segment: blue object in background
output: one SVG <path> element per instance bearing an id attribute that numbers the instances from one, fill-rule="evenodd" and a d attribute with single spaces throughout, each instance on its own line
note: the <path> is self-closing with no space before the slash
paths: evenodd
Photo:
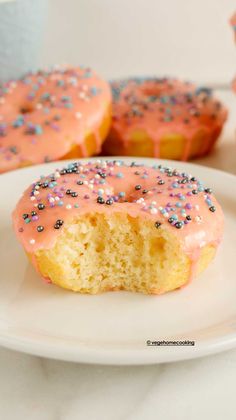
<path id="1" fill-rule="evenodd" d="M 38 60 L 47 12 L 47 6 L 48 0 L 13 0 L 9 1 L 0 1 L 0 82 L 6 81 L 10 79 L 18 78 L 29 71 L 37 70 Z"/>

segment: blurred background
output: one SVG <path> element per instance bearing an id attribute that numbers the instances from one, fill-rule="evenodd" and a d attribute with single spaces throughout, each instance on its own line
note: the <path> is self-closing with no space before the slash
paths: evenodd
<path id="1" fill-rule="evenodd" d="M 105 77 L 112 77 L 132 75 L 174 75 L 203 83 L 228 83 L 233 77 L 236 67 L 236 55 L 232 31 L 228 22 L 235 9 L 235 1 L 230 0 L 97 0 L 49 0 L 48 9 L 48 14 L 40 58 L 40 66 L 57 63 L 85 64 L 93 67 Z"/>

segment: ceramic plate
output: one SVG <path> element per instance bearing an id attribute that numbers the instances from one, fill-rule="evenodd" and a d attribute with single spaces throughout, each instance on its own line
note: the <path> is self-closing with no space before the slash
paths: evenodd
<path id="1" fill-rule="evenodd" d="M 236 177 L 227 173 L 192 164 L 148 159 L 141 159 L 144 163 L 151 165 L 157 162 L 180 168 L 200 178 L 209 186 L 213 187 L 214 191 L 224 210 L 226 222 L 224 239 L 214 261 L 204 273 L 185 288 L 160 296 L 149 296 L 127 292 L 111 292 L 94 296 L 77 294 L 44 283 L 28 262 L 23 250 L 16 240 L 11 225 L 11 212 L 24 189 L 41 174 L 47 174 L 64 163 L 56 163 L 36 166 L 6 174 L 0 176 L 1 203 L 0 234 L 0 279 L 1 283 L 0 302 L 0 344 L 9 348 L 47 357 L 71 361 L 110 364 L 147 364 L 194 358 L 233 347 L 236 343 L 236 277 L 235 272 L 236 226 Z M 147 341 L 195 341 L 195 345 L 147 346 Z"/>

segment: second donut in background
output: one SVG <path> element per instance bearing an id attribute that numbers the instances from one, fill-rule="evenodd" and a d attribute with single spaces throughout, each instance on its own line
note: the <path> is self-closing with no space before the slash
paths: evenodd
<path id="1" fill-rule="evenodd" d="M 227 111 L 220 101 L 213 97 L 210 89 L 204 88 L 197 88 L 194 84 L 167 78 L 134 78 L 115 81 L 111 83 L 113 98 L 113 118 L 110 133 L 103 145 L 102 154 L 109 155 L 156 157 L 168 159 L 185 160 L 202 156 L 210 153 L 216 141 L 220 134 L 227 117 Z"/>
<path id="2" fill-rule="evenodd" d="M 47 71 L 40 71 L 34 74 L 29 74 L 16 81 L 10 81 L 0 85 L 0 173 L 30 165 L 63 159 L 85 157 L 100 153 L 102 144 L 109 130 L 111 118 L 111 94 L 109 84 L 94 73 L 91 69 L 84 67 L 62 67 Z"/>

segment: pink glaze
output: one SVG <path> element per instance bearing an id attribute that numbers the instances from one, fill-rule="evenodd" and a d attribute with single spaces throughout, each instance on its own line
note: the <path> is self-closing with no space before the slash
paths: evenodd
<path id="1" fill-rule="evenodd" d="M 94 134 L 97 142 L 97 152 L 100 151 L 102 140 L 99 134 L 99 128 L 109 108 L 111 101 L 111 95 L 109 85 L 88 68 L 76 67 L 78 68 L 61 68 L 50 71 L 42 71 L 35 74 L 30 74 L 17 81 L 10 81 L 0 87 L 0 173 L 14 169 L 25 164 L 34 164 L 56 160 L 62 158 L 76 145 L 80 146 L 82 154 L 86 157 L 86 148 L 84 144 L 85 135 L 90 132 Z"/>
<path id="2" fill-rule="evenodd" d="M 113 111 L 112 134 L 121 142 L 122 147 L 128 147 L 132 134 L 138 130 L 144 130 L 153 142 L 154 156 L 159 158 L 160 154 L 160 141 L 164 136 L 172 134 L 178 134 L 182 136 L 186 139 L 182 160 L 186 160 L 189 158 L 191 145 L 195 135 L 202 130 L 206 135 L 207 140 L 199 152 L 199 156 L 209 152 L 220 133 L 227 116 L 227 112 L 220 102 L 213 98 L 209 89 L 203 88 L 198 88 L 194 85 L 187 82 L 182 82 L 175 79 L 139 78 L 125 80 L 117 81 L 112 82 L 113 102 Z"/>
<path id="3" fill-rule="evenodd" d="M 192 261 L 191 276 L 194 272 L 196 263 L 199 256 L 200 249 L 206 245 L 211 244 L 217 247 L 222 238 L 223 230 L 223 213 L 219 204 L 211 192 L 205 188 L 199 180 L 191 179 L 192 175 L 184 174 L 161 167 L 151 168 L 140 165 L 128 166 L 119 161 L 98 161 L 86 164 L 78 163 L 67 167 L 72 173 L 64 173 L 58 170 L 52 175 L 40 179 L 41 185 L 34 183 L 24 192 L 13 213 L 13 222 L 16 236 L 28 253 L 32 254 L 41 249 L 53 247 L 64 227 L 76 216 L 96 212 L 110 214 L 117 212 L 124 212 L 133 217 L 140 217 L 153 221 L 153 229 L 167 229 L 177 236 L 184 251 Z M 45 208 L 41 210 L 37 209 L 39 204 L 43 204 Z M 58 220 L 62 220 L 63 224 L 57 229 Z M 31 211 L 36 211 L 37 216 L 32 216 Z M 177 222 L 181 224 L 180 228 L 175 227 Z M 43 227 L 42 231 L 38 232 L 37 227 Z M 105 203 L 97 203 L 98 198 Z M 157 228 L 156 222 L 162 224 Z M 36 266 L 35 257 L 32 262 Z M 106 202 L 109 198 L 113 203 Z M 82 185 L 77 184 L 82 181 Z"/>

